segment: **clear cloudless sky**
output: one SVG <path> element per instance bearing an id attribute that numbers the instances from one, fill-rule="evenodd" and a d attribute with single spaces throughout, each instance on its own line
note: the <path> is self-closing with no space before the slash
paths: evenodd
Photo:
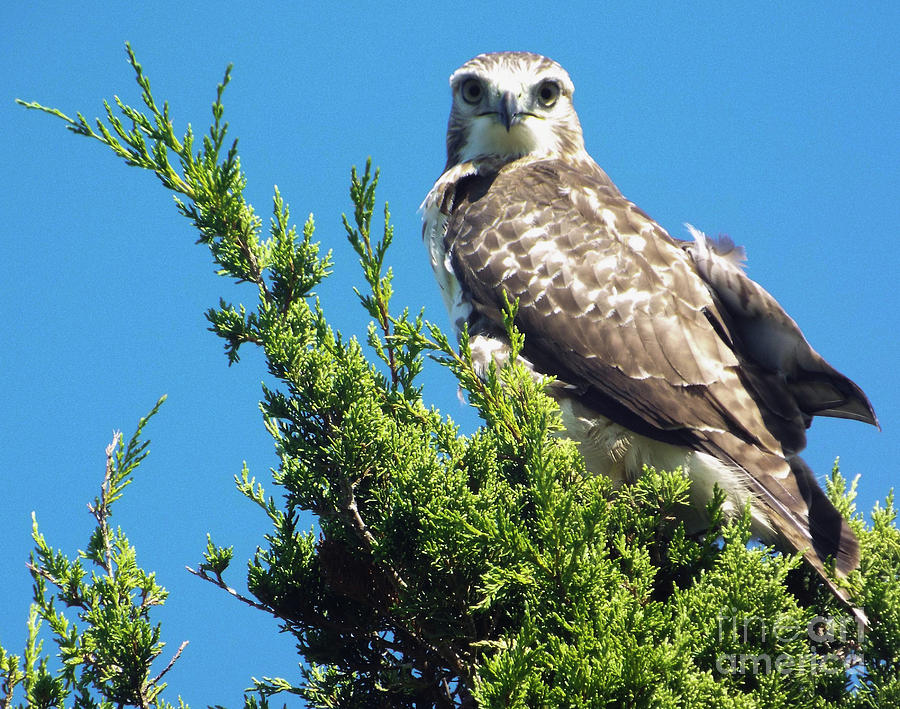
<path id="1" fill-rule="evenodd" d="M 418 206 L 443 166 L 449 73 L 479 52 L 522 48 L 549 55 L 570 71 L 588 148 L 622 190 L 673 234 L 685 238 L 684 221 L 713 234 L 726 233 L 747 248 L 749 273 L 778 298 L 822 355 L 867 390 L 884 431 L 849 421 L 819 419 L 810 433 L 806 458 L 822 478 L 839 455 L 846 475 L 862 474 L 859 503 L 866 511 L 895 484 L 900 445 L 900 260 L 896 243 L 900 221 L 900 6 L 895 2 L 848 3 L 596 2 L 552 3 L 300 3 L 168 2 L 148 3 L 5 2 L 0 12 L 0 152 L 4 166 L 0 207 L 3 262 L 0 433 L 0 644 L 21 653 L 31 588 L 27 570 L 32 510 L 50 543 L 71 554 L 86 545 L 92 522 L 84 504 L 96 495 L 112 430 L 129 432 L 162 393 L 170 399 L 147 429 L 152 452 L 115 512 L 140 554 L 138 558 L 172 594 L 159 615 L 170 655 L 183 639 L 191 642 L 169 679 L 169 701 L 237 706 L 251 676 L 298 676 L 293 642 L 273 622 L 184 571 L 200 560 L 206 536 L 236 547 L 231 583 L 242 589 L 245 563 L 267 530 L 266 519 L 235 491 L 232 480 L 244 461 L 265 482 L 277 460 L 257 408 L 265 362 L 250 350 L 230 369 L 202 314 L 221 297 L 253 304 L 254 292 L 215 277 L 209 256 L 153 175 L 127 167 L 99 144 L 68 134 L 60 121 L 14 105 L 16 97 L 93 117 L 114 94 L 135 105 L 140 101 L 122 45 L 131 41 L 159 99 L 169 100 L 177 128 L 206 129 L 216 86 L 229 62 L 236 68 L 224 104 L 250 182 L 246 194 L 265 218 L 277 183 L 298 223 L 314 212 L 320 240 L 335 252 L 335 274 L 319 291 L 332 323 L 347 334 L 364 335 L 367 319 L 351 291 L 362 279 L 341 227 L 350 167 L 370 157 L 383 169 L 378 200 L 389 201 L 395 225 L 395 309 L 425 307 L 429 319 L 448 324 L 420 239 Z M 450 374 L 432 365 L 426 372 L 425 396 L 471 432 L 478 422 L 458 397 Z"/>

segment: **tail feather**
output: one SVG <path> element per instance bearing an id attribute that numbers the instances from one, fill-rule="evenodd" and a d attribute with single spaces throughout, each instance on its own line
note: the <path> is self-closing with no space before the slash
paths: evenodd
<path id="1" fill-rule="evenodd" d="M 813 549 L 820 561 L 834 558 L 835 570 L 842 577 L 858 568 L 860 559 L 859 541 L 847 522 L 833 505 L 817 482 L 812 471 L 800 457 L 793 457 L 789 462 L 799 490 L 808 509 L 809 527 L 813 545 Z"/>
<path id="2" fill-rule="evenodd" d="M 853 615 L 862 628 L 868 628 L 869 622 L 864 610 L 853 604 L 847 590 L 839 585 L 826 573 L 824 562 L 833 560 L 836 574 L 843 578 L 859 567 L 860 557 L 859 539 L 816 481 L 814 473 L 802 459 L 795 456 L 789 460 L 799 490 L 807 505 L 810 534 L 812 538 L 813 548 L 804 550 L 804 557 L 818 573 L 832 592 Z"/>
<path id="3" fill-rule="evenodd" d="M 826 563 L 833 561 L 835 573 L 841 579 L 859 567 L 860 549 L 857 536 L 829 499 L 816 480 L 814 474 L 802 459 L 796 456 L 789 459 L 790 473 L 784 476 L 765 475 L 754 478 L 762 493 L 756 497 L 764 508 L 772 528 L 782 545 L 801 553 L 806 561 L 819 575 L 837 599 L 841 601 L 864 627 L 869 624 L 863 610 L 854 606 L 847 590 L 836 583 L 826 569 Z"/>
<path id="4" fill-rule="evenodd" d="M 784 457 L 726 435 L 708 434 L 709 450 L 734 464 L 735 468 L 745 471 L 744 484 L 751 497 L 753 510 L 753 533 L 767 543 L 774 543 L 783 550 L 801 553 L 806 561 L 819 575 L 831 591 L 863 625 L 867 625 L 865 615 L 852 604 L 849 592 L 833 579 L 826 567 L 833 561 L 834 577 L 843 578 L 859 567 L 860 555 L 859 541 L 849 524 L 831 502 L 817 481 L 813 472 L 799 456 Z"/>

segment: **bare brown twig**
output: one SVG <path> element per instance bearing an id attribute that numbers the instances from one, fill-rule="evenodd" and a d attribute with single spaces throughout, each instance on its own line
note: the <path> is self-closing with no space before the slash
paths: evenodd
<path id="1" fill-rule="evenodd" d="M 157 685 L 165 674 L 172 668 L 181 655 L 186 646 L 190 643 L 187 640 L 182 642 L 177 650 L 165 668 L 154 678 L 150 681 L 150 685 Z"/>

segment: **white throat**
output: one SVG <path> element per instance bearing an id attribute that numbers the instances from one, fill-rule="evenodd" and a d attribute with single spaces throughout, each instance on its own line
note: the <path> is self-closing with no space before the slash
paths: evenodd
<path id="1" fill-rule="evenodd" d="M 559 144 L 550 122 L 544 119 L 526 115 L 517 123 L 513 125 L 509 131 L 491 115 L 473 117 L 469 127 L 468 136 L 460 155 L 462 163 L 479 157 L 496 156 L 504 158 L 515 158 L 531 155 L 543 157 L 559 153 Z"/>

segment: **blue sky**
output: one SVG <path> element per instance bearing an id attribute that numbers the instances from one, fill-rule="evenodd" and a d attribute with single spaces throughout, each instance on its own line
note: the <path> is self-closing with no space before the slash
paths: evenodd
<path id="1" fill-rule="evenodd" d="M 246 194 L 265 218 L 276 183 L 300 223 L 313 211 L 322 243 L 335 251 L 335 276 L 319 290 L 331 323 L 346 333 L 364 334 L 367 319 L 351 290 L 362 281 L 340 224 L 351 166 L 371 157 L 383 169 L 379 199 L 389 201 L 395 225 L 395 307 L 425 308 L 430 320 L 447 322 L 421 242 L 417 207 L 443 166 L 449 73 L 482 50 L 527 49 L 556 58 L 572 75 L 588 149 L 629 197 L 678 237 L 686 220 L 711 234 L 726 233 L 747 249 L 750 273 L 777 297 L 823 355 L 870 394 L 884 431 L 847 421 L 817 420 L 805 458 L 822 477 L 839 455 L 846 475 L 862 474 L 859 502 L 867 510 L 894 485 L 900 446 L 900 304 L 898 239 L 900 170 L 900 92 L 898 82 L 900 7 L 895 3 L 718 3 L 420 3 L 414 10 L 400 3 L 161 3 L 130 10 L 92 3 L 5 3 L 0 15 L 5 40 L 0 45 L 0 146 L 6 167 L 0 206 L 5 272 L 0 282 L 0 303 L 6 324 L 1 352 L 0 452 L 5 465 L 0 508 L 0 643 L 14 651 L 21 647 L 31 589 L 26 569 L 32 510 L 50 542 L 70 553 L 85 546 L 92 522 L 85 508 L 102 479 L 104 449 L 116 427 L 128 433 L 163 392 L 170 398 L 148 429 L 153 451 L 113 517 L 128 531 L 144 567 L 155 570 L 172 597 L 159 616 L 172 652 L 183 639 L 192 641 L 168 681 L 189 703 L 238 705 L 251 676 L 297 676 L 294 646 L 267 617 L 243 607 L 183 571 L 199 560 L 207 535 L 236 548 L 232 584 L 243 586 L 243 564 L 266 532 L 266 520 L 232 488 L 243 461 L 263 481 L 276 460 L 256 406 L 265 369 L 260 355 L 249 352 L 230 369 L 202 314 L 221 297 L 251 303 L 254 294 L 214 276 L 210 258 L 155 178 L 122 164 L 98 145 L 66 133 L 60 122 L 13 105 L 15 96 L 93 117 L 114 93 L 133 105 L 140 101 L 122 46 L 130 40 L 159 98 L 169 100 L 178 128 L 206 129 L 215 88 L 228 62 L 236 66 L 225 109 L 250 182 Z M 424 395 L 470 431 L 478 422 L 458 399 L 449 373 L 430 367 Z"/>

